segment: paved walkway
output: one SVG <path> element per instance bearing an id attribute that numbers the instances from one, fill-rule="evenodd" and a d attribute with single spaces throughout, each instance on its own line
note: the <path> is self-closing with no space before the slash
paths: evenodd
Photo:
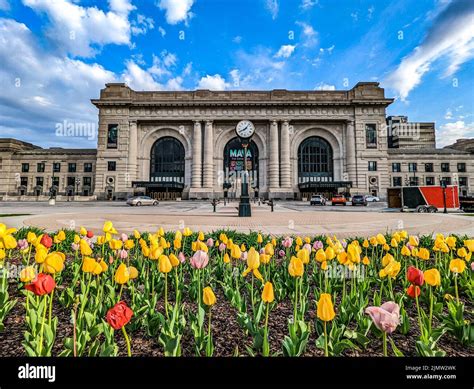
<path id="1" fill-rule="evenodd" d="M 0 202 L 0 214 L 28 213 L 32 215 L 0 218 L 0 221 L 14 227 L 33 226 L 54 230 L 61 228 L 78 228 L 83 225 L 98 233 L 105 220 L 111 220 L 119 231 L 129 233 L 136 229 L 140 231 L 155 231 L 161 226 L 166 230 L 175 230 L 187 226 L 194 230 L 210 231 L 221 229 L 233 229 L 244 232 L 257 231 L 276 235 L 287 234 L 313 235 L 318 234 L 335 234 L 341 237 L 354 236 L 368 236 L 381 232 L 405 229 L 410 233 L 425 234 L 440 232 L 467 234 L 474 237 L 474 217 L 451 214 L 424 214 L 389 212 L 380 204 L 372 204 L 368 207 L 311 207 L 301 202 L 282 202 L 277 204 L 273 213 L 267 205 L 252 205 L 252 218 L 239 218 L 237 212 L 237 202 L 226 205 L 220 204 L 216 213 L 212 213 L 212 206 L 207 202 L 185 202 L 163 203 L 156 207 L 129 207 L 119 203 L 97 203 L 84 204 L 70 203 L 60 203 L 53 207 L 43 203 L 9 203 L 5 208 Z"/>

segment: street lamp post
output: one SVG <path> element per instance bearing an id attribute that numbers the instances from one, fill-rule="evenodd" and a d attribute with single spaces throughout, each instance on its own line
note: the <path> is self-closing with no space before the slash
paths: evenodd
<path id="1" fill-rule="evenodd" d="M 247 168 L 247 149 L 251 142 L 251 138 L 255 131 L 255 126 L 251 121 L 247 120 L 243 120 L 238 122 L 236 126 L 235 131 L 240 140 L 241 143 L 244 150 L 243 160 L 244 164 L 244 174 L 241 185 L 241 195 L 239 205 L 239 217 L 251 217 L 251 210 L 249 194 L 249 176 Z"/>
<path id="2" fill-rule="evenodd" d="M 443 202 L 444 208 L 443 213 L 447 214 L 447 204 L 446 193 L 446 189 L 447 185 L 446 184 L 446 180 L 440 178 L 440 183 L 443 190 Z"/>
<path id="3" fill-rule="evenodd" d="M 79 188 L 80 183 L 81 181 L 79 177 L 76 177 L 75 183 L 76 185 L 76 196 L 78 196 Z"/>

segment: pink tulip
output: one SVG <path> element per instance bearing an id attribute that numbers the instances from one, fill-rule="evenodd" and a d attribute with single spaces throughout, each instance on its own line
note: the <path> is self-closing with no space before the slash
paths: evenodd
<path id="1" fill-rule="evenodd" d="M 208 239 L 206 243 L 206 244 L 208 247 L 212 247 L 214 244 L 214 240 L 212 238 L 208 238 Z"/>
<path id="2" fill-rule="evenodd" d="M 259 254 L 265 254 L 265 250 L 266 249 L 262 248 L 259 250 Z"/>
<path id="3" fill-rule="evenodd" d="M 473 272 L 474 270 L 474 261 L 472 262 L 471 263 L 471 268 Z"/>
<path id="4" fill-rule="evenodd" d="M 218 248 L 219 252 L 223 252 L 226 248 L 226 244 L 222 243 L 220 243 Z"/>
<path id="5" fill-rule="evenodd" d="M 247 260 L 247 251 L 245 251 L 241 253 L 241 255 L 240 260 L 245 261 Z"/>
<path id="6" fill-rule="evenodd" d="M 73 250 L 74 251 L 78 251 L 79 249 L 79 244 L 73 243 L 72 242 L 71 246 Z"/>
<path id="7" fill-rule="evenodd" d="M 311 255 L 312 249 L 312 248 L 310 244 L 309 243 L 305 243 L 307 244 L 304 244 L 303 249 L 306 249 Z"/>
<path id="8" fill-rule="evenodd" d="M 343 240 L 342 239 L 342 244 L 343 248 L 346 248 L 347 246 L 347 241 Z"/>
<path id="9" fill-rule="evenodd" d="M 18 240 L 17 244 L 17 248 L 21 250 L 23 250 L 27 249 L 29 245 L 28 244 L 27 240 L 25 239 L 20 239 L 22 240 Z"/>
<path id="10" fill-rule="evenodd" d="M 280 250 L 279 252 L 279 256 L 281 257 L 285 257 L 286 255 L 285 251 L 284 250 Z"/>
<path id="11" fill-rule="evenodd" d="M 316 250 L 322 249 L 324 247 L 323 242 L 322 242 L 318 240 L 313 243 L 313 248 Z"/>
<path id="12" fill-rule="evenodd" d="M 124 243 L 127 239 L 128 241 L 128 235 L 124 233 L 122 233 L 121 235 L 121 239 Z"/>
<path id="13" fill-rule="evenodd" d="M 121 259 L 125 259 L 128 257 L 128 253 L 127 250 L 123 249 L 122 248 L 119 252 L 119 256 Z"/>
<path id="14" fill-rule="evenodd" d="M 199 250 L 195 252 L 195 253 L 190 259 L 190 263 L 193 268 L 197 269 L 201 269 L 206 267 L 209 261 L 209 259 L 208 255 L 205 251 Z"/>
<path id="15" fill-rule="evenodd" d="M 178 258 L 181 263 L 184 263 L 186 260 L 186 258 L 183 252 L 181 252 L 178 254 Z"/>
<path id="16" fill-rule="evenodd" d="M 390 301 L 383 304 L 379 307 L 373 306 L 366 308 L 365 312 L 369 315 L 378 329 L 388 334 L 390 334 L 395 331 L 400 322 L 400 309 L 399 305 L 392 301 Z"/>
<path id="17" fill-rule="evenodd" d="M 293 243 L 293 239 L 290 237 L 285 237 L 285 238 L 282 242 L 283 247 L 287 248 L 291 247 Z"/>

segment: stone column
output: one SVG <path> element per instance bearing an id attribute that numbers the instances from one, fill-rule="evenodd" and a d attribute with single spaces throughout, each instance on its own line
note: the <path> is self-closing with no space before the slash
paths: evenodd
<path id="1" fill-rule="evenodd" d="M 279 161 L 278 138 L 278 125 L 277 121 L 273 120 L 270 124 L 270 134 L 269 141 L 270 145 L 269 150 L 270 153 L 269 158 L 269 190 L 278 190 L 280 186 L 279 179 Z"/>
<path id="2" fill-rule="evenodd" d="M 281 178 L 280 187 L 287 189 L 291 188 L 291 173 L 290 150 L 290 144 L 289 123 L 286 119 L 282 122 L 281 133 L 281 168 L 280 166 L 281 174 Z"/>
<path id="3" fill-rule="evenodd" d="M 202 142 L 201 121 L 195 121 L 194 124 L 193 140 L 192 145 L 193 148 L 192 153 L 192 188 L 202 188 Z"/>
<path id="4" fill-rule="evenodd" d="M 127 187 L 131 187 L 133 181 L 137 179 L 138 152 L 138 137 L 137 122 L 129 122 L 129 138 L 128 161 L 128 172 L 127 170 L 128 178 Z"/>
<path id="5" fill-rule="evenodd" d="M 353 182 L 353 187 L 357 187 L 359 185 L 356 181 L 356 161 L 355 144 L 356 140 L 355 135 L 355 125 L 354 121 L 349 121 L 346 125 L 346 137 L 345 141 L 346 151 L 346 167 L 345 171 L 346 171 L 348 175 L 348 179 Z"/>
<path id="6" fill-rule="evenodd" d="M 205 129 L 204 152 L 204 183 L 204 187 L 212 191 L 214 184 L 214 158 L 213 135 L 213 122 L 209 120 L 205 122 Z"/>

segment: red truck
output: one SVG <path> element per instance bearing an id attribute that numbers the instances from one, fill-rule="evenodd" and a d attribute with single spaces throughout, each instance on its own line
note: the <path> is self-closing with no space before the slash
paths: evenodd
<path id="1" fill-rule="evenodd" d="M 439 186 L 412 186 L 392 188 L 388 188 L 388 208 L 401 208 L 403 210 L 413 211 L 422 213 L 427 212 L 431 213 L 446 209 L 449 210 L 456 210 L 460 208 L 460 203 L 459 198 L 458 187 L 454 185 L 449 185 L 445 187 Z"/>

